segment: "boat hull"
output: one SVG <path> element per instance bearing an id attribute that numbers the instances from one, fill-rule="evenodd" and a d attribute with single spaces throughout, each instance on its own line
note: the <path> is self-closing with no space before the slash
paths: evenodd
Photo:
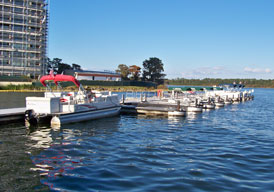
<path id="1" fill-rule="evenodd" d="M 115 107 L 114 107 L 96 110 L 72 113 L 63 114 L 59 114 L 53 115 L 53 116 L 50 123 L 52 127 L 60 126 L 63 124 L 78 122 L 96 119 L 107 117 L 109 117 L 119 115 L 121 107 L 119 106 Z"/>
<path id="2" fill-rule="evenodd" d="M 217 109 L 218 108 L 224 107 L 225 104 L 223 103 L 215 103 Z"/>
<path id="3" fill-rule="evenodd" d="M 191 106 L 187 106 L 185 109 L 187 113 L 202 113 L 203 111 L 202 107 Z"/>
<path id="4" fill-rule="evenodd" d="M 215 104 L 203 104 L 203 108 L 206 109 L 215 109 Z"/>
<path id="5" fill-rule="evenodd" d="M 126 105 L 122 105 L 122 109 L 121 112 L 124 113 L 143 114 L 147 115 L 151 115 L 170 116 L 184 116 L 186 115 L 185 111 L 181 110 L 182 109 L 177 109 L 178 107 L 177 105 L 171 104 L 149 103 L 133 103 L 135 104 Z M 179 108 L 181 108 L 180 105 Z"/>
<path id="6" fill-rule="evenodd" d="M 224 101 L 225 105 L 229 105 L 233 103 L 230 101 L 225 101 L 225 103 Z"/>

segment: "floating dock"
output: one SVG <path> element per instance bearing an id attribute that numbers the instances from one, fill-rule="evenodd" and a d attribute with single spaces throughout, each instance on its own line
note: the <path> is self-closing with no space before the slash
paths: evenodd
<path id="1" fill-rule="evenodd" d="M 181 109 L 181 106 L 177 104 L 158 103 L 152 102 L 129 102 L 121 105 L 121 113 L 131 113 L 138 114 L 157 115 L 177 116 L 185 116 L 185 110 Z"/>
<path id="2" fill-rule="evenodd" d="M 1 124 L 5 123 L 20 122 L 24 122 L 24 118 L 26 109 L 25 107 L 21 108 L 17 108 L 5 109 L 0 109 L 0 122 Z"/>

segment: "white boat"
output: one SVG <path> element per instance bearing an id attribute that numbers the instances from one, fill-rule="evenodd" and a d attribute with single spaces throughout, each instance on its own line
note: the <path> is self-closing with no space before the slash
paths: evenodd
<path id="1" fill-rule="evenodd" d="M 145 114 L 148 115 L 155 115 L 174 116 L 185 116 L 186 114 L 184 110 L 182 109 L 180 105 L 168 103 L 167 102 L 155 101 L 145 101 L 143 102 L 127 102 L 122 104 L 122 112 L 125 113 Z"/>
<path id="2" fill-rule="evenodd" d="M 219 97 L 221 96 L 218 96 L 214 98 L 214 101 L 216 108 L 220 108 L 225 106 L 225 104 L 224 100 Z"/>
<path id="3" fill-rule="evenodd" d="M 203 108 L 199 106 L 186 106 L 185 109 L 186 112 L 189 113 L 202 113 L 203 112 Z"/>
<path id="4" fill-rule="evenodd" d="M 215 109 L 215 104 L 213 103 L 205 103 L 202 105 L 204 109 Z"/>
<path id="5" fill-rule="evenodd" d="M 184 105 L 184 110 L 188 113 L 201 113 L 203 112 L 203 108 L 199 105 L 199 101 L 200 102 L 198 98 L 191 98 L 193 99 L 187 98 L 183 98 L 185 99 L 181 99 L 182 103 L 183 107 Z"/>
<path id="6" fill-rule="evenodd" d="M 215 104 L 212 100 L 213 99 L 209 97 L 206 99 L 204 99 L 200 101 L 200 107 L 201 105 L 203 109 L 215 109 L 216 105 Z"/>
<path id="7" fill-rule="evenodd" d="M 107 117 L 118 115 L 120 112 L 121 106 L 119 102 L 118 96 L 110 93 L 112 92 L 103 92 L 95 91 L 89 92 L 83 88 L 81 84 L 72 76 L 64 75 L 56 75 L 50 74 L 41 78 L 40 81 L 44 86 L 48 86 L 44 82 L 48 80 L 53 80 L 56 84 L 60 81 L 71 81 L 79 88 L 78 92 L 67 92 L 63 91 L 55 92 L 49 91 L 45 92 L 44 97 L 26 97 L 26 106 L 25 119 L 26 125 L 35 125 L 39 123 L 49 123 L 53 126 L 59 126 L 63 124 Z"/>
<path id="8" fill-rule="evenodd" d="M 225 103 L 223 102 L 215 102 L 215 104 L 216 108 L 220 108 L 225 106 Z"/>

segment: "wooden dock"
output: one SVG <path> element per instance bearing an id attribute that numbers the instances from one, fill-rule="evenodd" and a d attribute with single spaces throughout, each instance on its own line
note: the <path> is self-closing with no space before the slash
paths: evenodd
<path id="1" fill-rule="evenodd" d="M 0 124 L 6 123 L 17 122 L 24 122 L 24 118 L 26 109 L 25 107 L 21 108 L 17 108 L 5 109 L 0 109 Z"/>

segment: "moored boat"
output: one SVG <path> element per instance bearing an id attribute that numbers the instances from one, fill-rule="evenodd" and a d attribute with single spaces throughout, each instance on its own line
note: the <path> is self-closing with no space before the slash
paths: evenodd
<path id="1" fill-rule="evenodd" d="M 62 124 L 83 121 L 118 115 L 120 112 L 121 106 L 117 95 L 114 95 L 110 92 L 86 91 L 82 86 L 77 79 L 72 76 L 66 75 L 55 75 L 52 73 L 49 75 L 44 76 L 39 80 L 46 88 L 47 86 L 46 81 L 52 80 L 57 86 L 59 81 L 68 81 L 72 82 L 79 88 L 78 92 L 71 92 L 61 91 L 53 92 L 50 90 L 45 92 L 44 97 L 26 97 L 26 106 L 25 119 L 26 125 L 35 125 L 41 123 L 49 123 L 53 126 L 59 126 Z"/>
<path id="2" fill-rule="evenodd" d="M 186 114 L 181 105 L 180 106 L 180 102 L 178 103 L 170 103 L 166 101 L 156 100 L 151 100 L 149 101 L 142 101 L 138 102 L 134 101 L 130 102 L 130 101 L 122 103 L 122 113 L 131 113 L 138 114 L 155 115 L 174 116 L 185 116 Z"/>
<path id="3" fill-rule="evenodd" d="M 201 113 L 203 111 L 202 107 L 198 106 L 186 106 L 185 109 L 186 112 L 189 113 Z"/>

